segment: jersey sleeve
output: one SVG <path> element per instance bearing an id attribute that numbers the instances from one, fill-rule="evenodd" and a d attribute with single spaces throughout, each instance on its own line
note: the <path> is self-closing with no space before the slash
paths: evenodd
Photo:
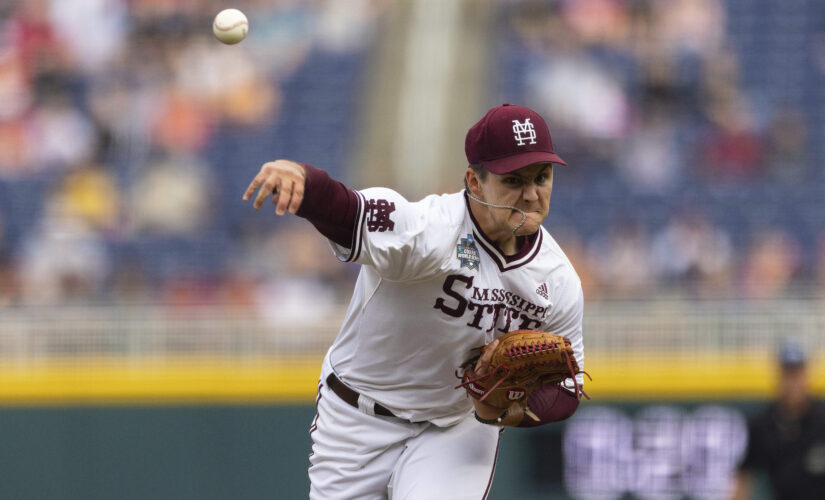
<path id="1" fill-rule="evenodd" d="M 444 209 L 437 201 L 438 197 L 430 196 L 419 202 L 410 202 L 393 190 L 385 188 L 370 188 L 355 192 L 358 198 L 358 208 L 351 248 L 346 248 L 331 241 L 332 247 L 339 260 L 373 267 L 382 278 L 397 281 L 423 280 L 432 276 L 439 270 L 449 245 L 444 244 L 453 240 L 445 237 L 445 232 L 451 229 L 443 222 L 449 219 L 449 214 L 444 213 Z"/>
<path id="2" fill-rule="evenodd" d="M 567 272 L 565 273 L 553 283 L 553 298 L 552 313 L 548 320 L 547 331 L 560 335 L 570 340 L 573 351 L 580 370 L 584 370 L 584 360 L 583 327 L 582 329 L 584 303 L 582 287 L 577 274 L 569 267 Z M 580 373 L 577 377 L 577 381 L 581 387 L 585 377 Z M 564 386 L 573 390 L 572 379 L 568 379 Z"/>

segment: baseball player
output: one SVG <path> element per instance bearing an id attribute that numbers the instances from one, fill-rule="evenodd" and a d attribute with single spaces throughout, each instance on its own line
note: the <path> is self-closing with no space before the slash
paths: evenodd
<path id="1" fill-rule="evenodd" d="M 317 398 L 317 414 L 310 430 L 313 444 L 309 470 L 311 499 L 486 499 L 492 481 L 501 431 L 506 426 L 533 426 L 566 419 L 578 408 L 582 375 L 558 385 L 547 386 L 531 394 L 529 405 L 536 418 L 527 416 L 518 403 L 503 411 L 455 389 L 462 365 L 484 346 L 512 329 L 532 329 L 552 332 L 570 339 L 578 365 L 583 368 L 582 320 L 583 302 L 580 280 L 557 243 L 541 225 L 548 212 L 555 164 L 566 165 L 554 151 L 548 127 L 540 115 L 525 107 L 507 104 L 493 108 L 467 132 L 465 150 L 469 164 L 464 177 L 466 189 L 454 194 L 432 195 L 413 203 L 387 187 L 352 191 L 314 166 L 283 160 L 265 163 L 243 195 L 259 209 L 271 193 L 277 216 L 288 212 L 307 219 L 327 238 L 338 260 L 362 264 L 342 328 L 323 360 Z M 489 349 L 474 366 L 475 375 L 484 375 L 489 366 Z"/>

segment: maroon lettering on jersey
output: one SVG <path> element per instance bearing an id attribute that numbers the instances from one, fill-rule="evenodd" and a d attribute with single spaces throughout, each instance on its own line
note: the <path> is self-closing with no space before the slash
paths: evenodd
<path id="1" fill-rule="evenodd" d="M 471 288 L 473 281 L 473 277 L 458 275 L 448 275 L 442 288 L 445 293 L 456 301 L 455 307 L 451 307 L 447 305 L 445 299 L 441 297 L 437 298 L 434 307 L 453 317 L 461 317 L 464 313 L 467 307 L 467 301 L 462 294 L 453 290 L 453 284 L 457 281 L 464 283 L 465 288 Z"/>
<path id="2" fill-rule="evenodd" d="M 470 302 L 468 305 L 470 311 L 476 310 L 472 320 L 466 325 L 473 327 L 477 329 L 481 329 L 480 323 L 483 318 L 485 314 L 485 308 L 489 309 L 491 312 L 493 311 L 492 306 Z"/>
<path id="3" fill-rule="evenodd" d="M 485 329 L 489 332 L 496 328 L 502 332 L 509 332 L 511 328 L 532 329 L 540 327 L 547 312 L 547 308 L 539 306 L 512 292 L 502 289 L 493 289 L 481 288 L 473 286 L 473 278 L 461 275 L 448 275 L 445 280 L 442 289 L 448 298 L 438 296 L 433 307 L 439 309 L 444 313 L 455 318 L 459 318 L 469 311 L 469 321 L 465 324 L 478 330 Z M 456 281 L 464 285 L 456 286 Z"/>
<path id="4" fill-rule="evenodd" d="M 371 199 L 366 203 L 367 229 L 370 232 L 378 232 L 393 231 L 395 222 L 390 219 L 390 214 L 395 211 L 395 202 L 390 203 L 385 199 Z"/>

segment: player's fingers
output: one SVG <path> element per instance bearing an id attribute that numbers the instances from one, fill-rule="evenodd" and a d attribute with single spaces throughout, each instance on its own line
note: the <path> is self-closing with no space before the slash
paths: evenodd
<path id="1" fill-rule="evenodd" d="M 263 179 L 260 174 L 254 178 L 246 190 L 243 195 L 243 200 L 248 201 L 256 189 L 263 183 Z"/>
<path id="2" fill-rule="evenodd" d="M 475 372 L 478 376 L 485 375 L 488 371 L 491 359 L 492 359 L 493 353 L 500 340 L 496 339 L 488 345 L 484 350 L 482 355 L 477 362 L 475 368 Z"/>
<path id="3" fill-rule="evenodd" d="M 271 194 L 273 194 L 278 187 L 275 179 L 269 178 L 263 182 L 260 189 L 254 202 L 254 209 L 260 209 L 267 197 Z"/>
<path id="4" fill-rule="evenodd" d="M 291 179 L 282 179 L 279 189 L 277 204 L 276 209 L 276 214 L 280 216 L 285 214 L 290 202 L 292 194 L 293 182 Z"/>
<path id="5" fill-rule="evenodd" d="M 302 182 L 298 181 L 293 185 L 291 197 L 291 201 L 289 205 L 289 209 L 290 213 L 295 214 L 300 207 L 303 198 L 304 192 L 304 187 Z"/>

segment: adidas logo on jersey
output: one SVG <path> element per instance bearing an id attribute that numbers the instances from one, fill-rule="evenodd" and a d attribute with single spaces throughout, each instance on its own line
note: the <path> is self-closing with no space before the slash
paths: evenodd
<path id="1" fill-rule="evenodd" d="M 544 282 L 536 289 L 536 293 L 545 299 L 549 299 L 547 286 Z"/>

